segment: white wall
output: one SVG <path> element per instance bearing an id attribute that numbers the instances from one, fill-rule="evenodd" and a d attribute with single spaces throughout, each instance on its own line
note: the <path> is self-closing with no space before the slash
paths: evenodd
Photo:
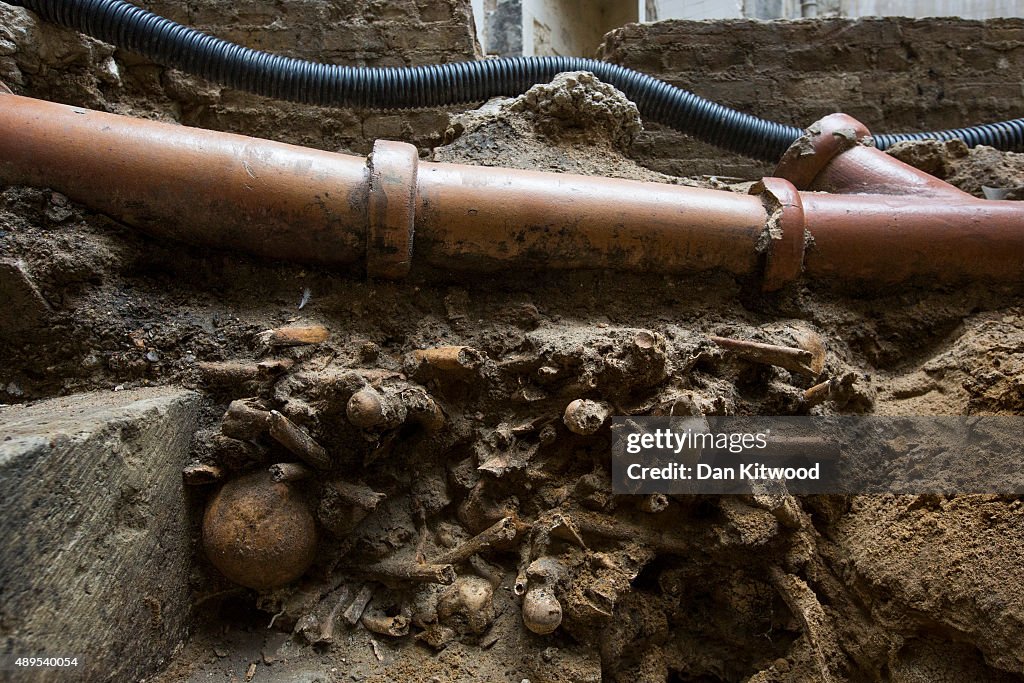
<path id="1" fill-rule="evenodd" d="M 908 16 L 915 17 L 938 16 L 956 16 L 979 19 L 998 17 L 1024 17 L 1024 0 L 840 0 L 818 0 L 819 15 L 834 14 L 837 5 L 841 16 L 857 17 L 862 16 Z M 797 18 L 801 16 L 801 0 L 783 0 L 773 3 L 768 0 L 655 0 L 657 19 L 723 19 L 757 15 L 760 8 L 762 15 L 767 7 L 779 7 L 778 18 Z"/>
<path id="2" fill-rule="evenodd" d="M 659 20 L 672 18 L 698 20 L 752 17 L 757 18 L 797 18 L 801 16 L 801 0 L 654 0 L 656 16 Z"/>
<path id="3" fill-rule="evenodd" d="M 657 16 L 658 20 L 675 18 L 698 20 L 703 19 L 741 18 L 743 14 L 743 0 L 655 0 Z"/>
<path id="4" fill-rule="evenodd" d="M 482 53 L 486 55 L 486 45 L 484 33 L 484 0 L 471 0 L 471 5 L 476 31 L 477 39 L 480 44 Z"/>
<path id="5" fill-rule="evenodd" d="M 586 0 L 523 0 L 523 53 L 527 55 L 555 55 L 570 56 L 574 55 L 589 56 L 600 41 L 601 11 L 597 4 Z"/>
<path id="6" fill-rule="evenodd" d="M 915 17 L 938 16 L 956 16 L 967 18 L 981 19 L 999 17 L 1024 17 L 1024 0 L 843 0 L 844 16 L 910 16 Z"/>
<path id="7" fill-rule="evenodd" d="M 523 55 L 593 56 L 602 41 L 604 34 L 610 30 L 639 19 L 635 0 L 522 0 L 523 26 L 522 41 Z"/>

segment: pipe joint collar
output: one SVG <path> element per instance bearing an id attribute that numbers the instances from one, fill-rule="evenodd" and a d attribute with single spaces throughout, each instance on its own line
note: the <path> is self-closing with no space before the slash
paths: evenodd
<path id="1" fill-rule="evenodd" d="M 400 279 L 408 274 L 411 266 L 415 223 L 415 203 L 417 183 L 418 151 L 414 145 L 395 141 L 377 140 L 367 161 L 369 172 L 369 189 L 367 239 L 367 273 L 370 278 Z"/>
<path id="2" fill-rule="evenodd" d="M 805 218 L 803 204 L 800 194 L 794 184 L 782 178 L 766 177 L 752 187 L 749 194 L 762 196 L 767 216 L 765 239 L 759 245 L 766 255 L 762 289 L 767 292 L 777 290 L 798 279 L 802 273 L 805 248 Z"/>

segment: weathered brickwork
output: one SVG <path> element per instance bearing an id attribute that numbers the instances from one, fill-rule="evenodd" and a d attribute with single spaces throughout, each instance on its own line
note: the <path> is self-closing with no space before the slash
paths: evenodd
<path id="1" fill-rule="evenodd" d="M 645 25 L 630 25 L 607 34 L 602 51 L 603 58 L 659 77 L 720 103 L 775 120 L 804 126 L 835 110 L 850 113 L 878 132 L 939 129 L 1020 117 L 1024 106 L 1024 19 L 986 20 L 873 18 L 767 22 L 740 20 L 719 22 L 669 21 Z M 660 171 L 683 174 L 714 173 L 744 175 L 769 169 L 653 126 L 638 142 L 635 153 Z"/>
<path id="2" fill-rule="evenodd" d="M 41 23 L 27 11 L 0 4 L 0 77 L 19 93 L 94 108 L 164 118 L 172 111 L 176 120 L 188 125 L 243 133 L 327 149 L 366 153 L 375 138 L 403 139 L 427 147 L 438 143 L 448 124 L 444 110 L 429 109 L 406 112 L 360 112 L 283 103 L 219 87 L 63 29 Z M 137 3 L 163 16 L 230 41 L 292 57 L 347 65 L 400 66 L 469 60 L 478 56 L 470 0 L 292 0 L 270 3 L 260 0 L 153 0 Z"/>

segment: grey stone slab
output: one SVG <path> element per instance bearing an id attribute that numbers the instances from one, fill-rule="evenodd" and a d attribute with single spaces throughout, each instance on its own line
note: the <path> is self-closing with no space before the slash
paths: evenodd
<path id="1" fill-rule="evenodd" d="M 195 425 L 199 396 L 193 392 L 167 387 L 118 392 L 96 392 L 0 409 L 0 598 L 0 650 L 5 656 L 78 656 L 80 665 L 72 671 L 42 671 L 16 674 L 16 680 L 130 681 L 161 667 L 186 635 L 190 599 L 188 580 L 193 555 L 181 470 Z M 0 679 L 13 674 L 0 671 Z"/>

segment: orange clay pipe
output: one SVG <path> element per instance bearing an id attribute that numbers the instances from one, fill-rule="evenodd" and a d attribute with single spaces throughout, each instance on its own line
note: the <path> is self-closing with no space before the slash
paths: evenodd
<path id="1" fill-rule="evenodd" d="M 241 136 L 125 117 L 0 93 L 0 183 L 53 188 L 92 208 L 156 236 L 287 260 L 357 269 L 364 264 L 369 277 L 401 278 L 416 263 L 442 269 L 471 270 L 590 268 L 659 273 L 684 273 L 718 269 L 737 275 L 759 277 L 765 290 L 775 290 L 803 276 L 888 283 L 917 278 L 951 281 L 968 278 L 1019 281 L 1024 260 L 1024 204 L 977 199 L 863 144 L 867 130 L 844 114 L 824 118 L 787 152 L 775 178 L 765 178 L 749 195 L 656 183 L 420 161 L 414 145 L 379 140 L 367 159 Z"/>

